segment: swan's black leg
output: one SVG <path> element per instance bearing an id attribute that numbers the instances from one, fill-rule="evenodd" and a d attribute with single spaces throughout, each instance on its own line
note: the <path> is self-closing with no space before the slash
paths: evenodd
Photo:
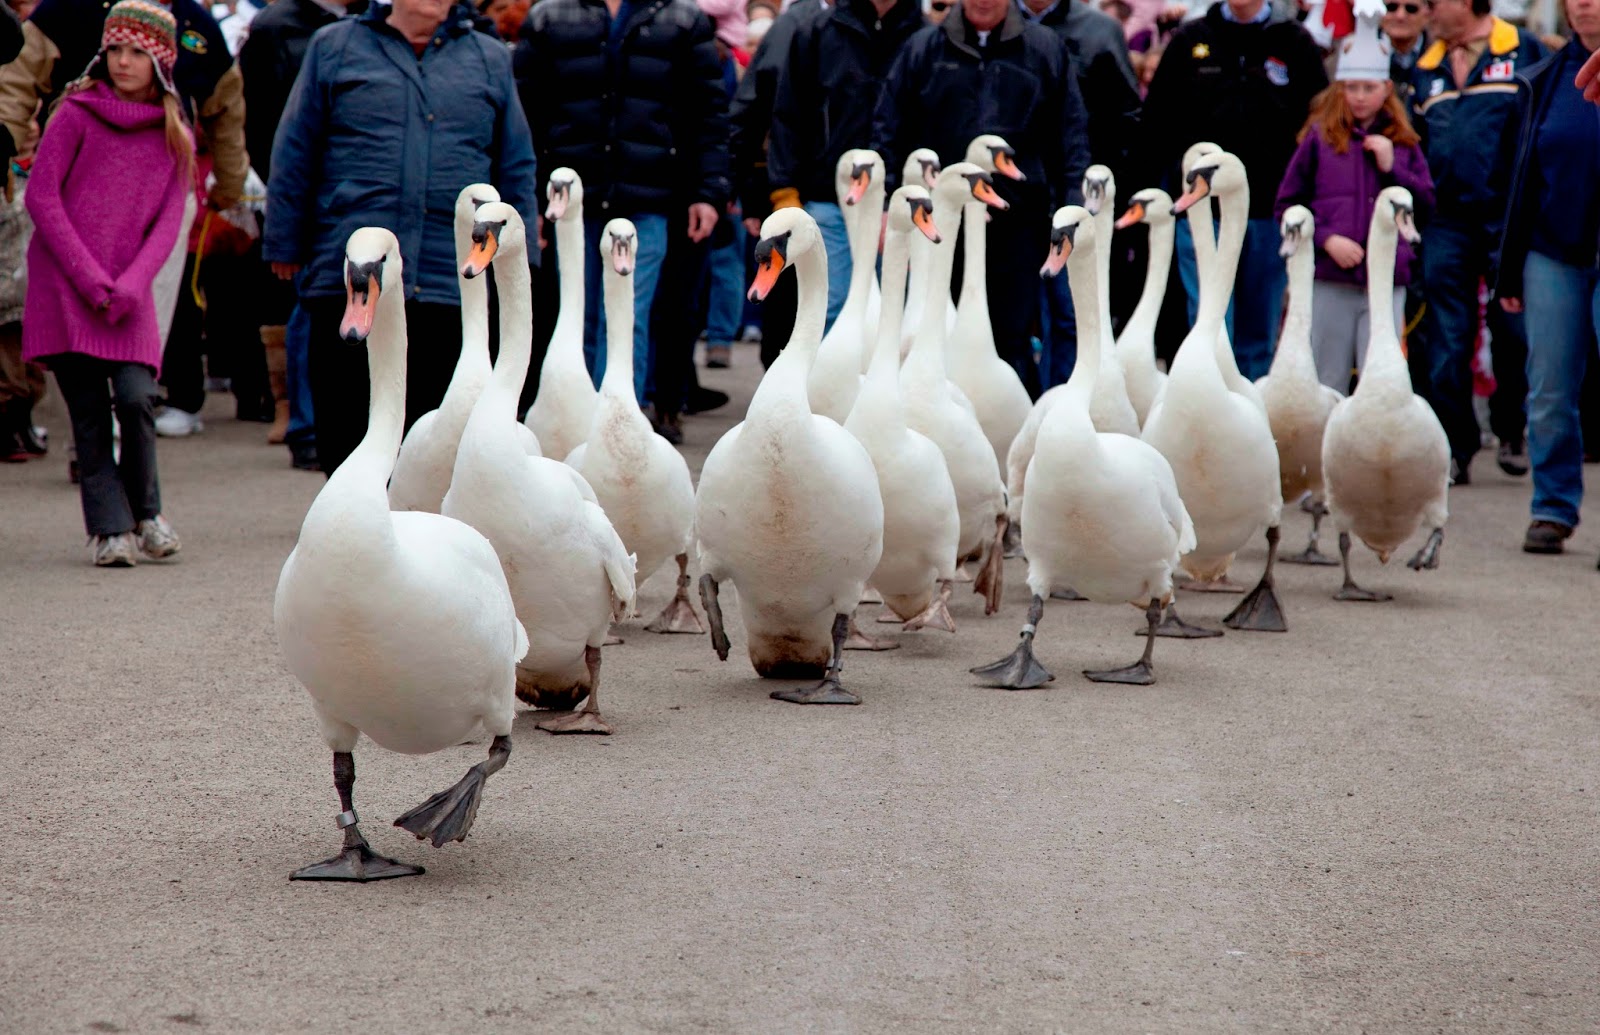
<path id="1" fill-rule="evenodd" d="M 841 613 L 836 615 L 832 628 L 832 651 L 830 663 L 821 682 L 804 688 L 772 691 L 769 696 L 773 699 L 802 704 L 861 704 L 860 698 L 842 687 L 839 678 L 842 668 L 842 650 L 849 635 L 850 615 Z"/>
<path id="2" fill-rule="evenodd" d="M 457 784 L 445 791 L 436 794 L 395 820 L 393 824 L 411 832 L 419 839 L 430 839 L 435 847 L 441 847 L 446 841 L 463 841 L 473 824 L 487 778 L 504 767 L 511 751 L 510 736 L 496 736 L 491 743 L 488 758 L 472 767 Z"/>
<path id="3" fill-rule="evenodd" d="M 1258 583 L 1223 621 L 1231 628 L 1242 630 L 1282 632 L 1288 631 L 1286 620 L 1275 592 L 1273 576 L 1280 538 L 1280 532 L 1277 526 L 1267 528 L 1268 556 L 1262 577 Z"/>
<path id="4" fill-rule="evenodd" d="M 344 835 L 344 847 L 338 856 L 300 869 L 291 874 L 290 880 L 364 882 L 419 875 L 425 872 L 424 868 L 400 863 L 374 853 L 359 830 L 358 818 L 353 805 L 353 789 L 355 774 L 353 754 L 349 752 L 334 752 L 333 757 L 334 780 L 342 810 L 336 821 Z"/>
<path id="5" fill-rule="evenodd" d="M 1149 685 L 1155 682 L 1152 664 L 1153 643 L 1163 610 L 1159 598 L 1153 598 L 1147 608 L 1147 638 L 1142 657 L 1132 665 L 1117 669 L 1096 671 L 1084 670 L 1084 675 L 1092 681 L 1142 685 Z"/>
<path id="6" fill-rule="evenodd" d="M 1439 550 L 1442 544 L 1443 532 L 1442 527 L 1433 529 L 1424 545 L 1413 558 L 1408 561 L 1407 565 L 1413 570 L 1434 569 L 1438 568 L 1438 558 Z"/>
<path id="7" fill-rule="evenodd" d="M 1032 646 L 1044 609 L 1044 598 L 1034 594 L 1031 600 L 1026 623 L 1021 632 L 1019 645 L 1010 655 L 996 662 L 971 669 L 971 673 L 983 677 L 984 685 L 1015 690 L 1036 688 L 1055 678 L 1035 658 Z"/>
<path id="8" fill-rule="evenodd" d="M 1334 599 L 1342 601 L 1381 602 L 1391 600 L 1392 596 L 1384 592 L 1366 590 L 1360 587 L 1353 581 L 1350 571 L 1350 560 L 1351 538 L 1347 532 L 1340 532 L 1339 545 L 1344 576 L 1342 588 L 1336 595 Z"/>
<path id="9" fill-rule="evenodd" d="M 707 613 L 712 645 L 720 660 L 726 661 L 729 655 L 730 645 L 725 631 L 723 616 L 720 606 L 718 583 L 710 574 L 702 574 L 699 585 L 702 603 Z"/>

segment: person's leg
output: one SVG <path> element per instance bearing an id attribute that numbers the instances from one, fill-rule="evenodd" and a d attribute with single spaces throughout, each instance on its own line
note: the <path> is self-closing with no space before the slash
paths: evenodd
<path id="1" fill-rule="evenodd" d="M 119 474 L 113 452 L 111 393 L 107 385 L 111 363 L 74 353 L 51 358 L 50 364 L 71 420 L 80 479 L 79 487 L 86 532 L 91 536 L 111 536 L 133 531 L 136 523 Z"/>
<path id="2" fill-rule="evenodd" d="M 584 357 L 594 383 L 597 389 L 603 379 L 606 363 L 605 324 L 600 257 L 598 253 L 599 239 L 605 221 L 586 217 L 584 223 L 585 230 L 583 263 L 585 290 L 584 335 Z"/>
<path id="3" fill-rule="evenodd" d="M 1240 373 L 1252 381 L 1269 371 L 1280 327 L 1287 270 L 1278 252 L 1281 244 L 1278 227 L 1273 220 L 1251 219 L 1248 223 L 1233 299 L 1232 345 Z"/>
<path id="4" fill-rule="evenodd" d="M 825 246 L 828 271 L 828 304 L 825 328 L 830 327 L 842 308 L 848 293 L 852 264 L 845 215 L 835 202 L 806 202 L 803 208 L 816 222 Z"/>
<path id="5" fill-rule="evenodd" d="M 1076 322 L 1068 277 L 1062 276 L 1041 279 L 1039 311 L 1043 349 L 1038 367 L 1041 391 L 1046 391 L 1067 381 L 1075 365 L 1077 355 Z"/>
<path id="6" fill-rule="evenodd" d="M 405 430 L 409 430 L 420 416 L 438 408 L 450 383 L 460 356 L 462 331 L 460 306 L 421 302 L 406 302 L 408 341 L 419 344 L 408 349 Z"/>
<path id="7" fill-rule="evenodd" d="M 121 450 L 118 473 L 134 523 L 156 517 L 161 511 L 157 464 L 154 413 L 158 388 L 152 372 L 145 366 L 135 363 L 110 364 L 110 381 L 116 415 L 121 427 Z"/>
<path id="8" fill-rule="evenodd" d="M 1477 335 L 1478 311 L 1477 276 L 1471 264 L 1471 232 L 1437 221 L 1428 228 L 1427 246 L 1422 249 L 1423 280 L 1427 296 L 1427 310 L 1417 345 L 1427 353 L 1420 358 L 1427 373 L 1427 384 L 1415 386 L 1434 409 L 1450 440 L 1451 452 L 1460 473 L 1465 475 L 1482 439 L 1472 407 L 1472 358 Z"/>
<path id="9" fill-rule="evenodd" d="M 1526 471 L 1524 440 L 1527 421 L 1527 400 L 1529 389 L 1527 377 L 1528 347 L 1523 314 L 1507 314 L 1496 300 L 1490 300 L 1485 319 L 1491 336 L 1491 355 L 1496 388 L 1489 401 L 1491 430 L 1504 448 L 1500 457 L 1504 468 L 1509 462 L 1513 474 Z"/>
<path id="10" fill-rule="evenodd" d="M 1311 312 L 1311 346 L 1319 382 L 1343 393 L 1349 390 L 1353 365 L 1358 362 L 1356 344 L 1361 339 L 1360 328 L 1365 306 L 1363 290 L 1347 284 L 1327 281 L 1316 281 L 1312 295 Z"/>
<path id="11" fill-rule="evenodd" d="M 660 214 L 641 214 L 632 218 L 638 234 L 638 240 L 633 277 L 635 318 L 634 337 L 634 377 L 635 397 L 642 403 L 646 399 L 651 349 L 651 312 L 668 246 L 668 217 Z M 670 357 L 668 362 L 676 362 L 676 357 Z M 687 227 L 685 216 L 684 232 Z"/>
<path id="12" fill-rule="evenodd" d="M 1042 392 L 1039 367 L 1032 355 L 1031 330 L 1038 319 L 1041 296 L 1037 281 L 1037 261 L 1048 249 L 1048 204 L 1041 198 L 1038 203 L 1020 200 L 1007 212 L 999 214 L 989 225 L 986 245 L 987 287 L 990 320 L 997 353 L 1016 370 L 1030 396 L 1036 399 Z"/>
<path id="13" fill-rule="evenodd" d="M 201 267 L 208 302 L 205 318 L 208 356 L 225 356 L 238 420 L 267 423 L 273 420 L 274 400 L 269 384 L 264 343 L 260 331 L 266 301 L 258 280 L 260 266 L 259 249 L 254 249 L 245 256 L 209 256 Z"/>
<path id="14" fill-rule="evenodd" d="M 797 279 L 792 275 L 779 277 L 765 299 L 759 304 L 762 333 L 760 356 L 764 368 L 770 367 L 792 336 L 798 310 L 798 294 Z"/>
<path id="15" fill-rule="evenodd" d="M 657 428 L 670 440 L 679 440 L 682 436 L 675 431 L 689 391 L 694 343 L 698 333 L 695 316 L 696 307 L 691 297 L 706 257 L 704 245 L 690 241 L 687 236 L 687 218 L 676 214 L 666 220 L 663 231 L 665 256 L 659 269 L 653 302 L 648 312 L 655 364 L 653 401 Z"/>
<path id="16" fill-rule="evenodd" d="M 290 413 L 284 441 L 296 458 L 314 456 L 316 443 L 314 411 L 309 370 L 310 316 L 305 307 L 297 301 L 290 314 L 285 329 L 286 374 Z"/>
<path id="17" fill-rule="evenodd" d="M 370 389 L 366 349 L 345 342 L 339 332 L 345 306 L 344 299 L 334 296 L 302 299 L 301 305 L 307 311 L 309 327 L 309 377 L 314 409 L 317 450 L 322 471 L 330 477 L 360 442 L 367 429 Z"/>
<path id="18" fill-rule="evenodd" d="M 1527 316 L 1528 350 L 1526 377 L 1529 386 L 1527 438 L 1533 485 L 1530 513 L 1532 520 L 1551 521 L 1570 528 L 1577 526 L 1582 492 L 1582 441 L 1577 401 L 1588 360 L 1595 348 L 1593 275 L 1531 251 L 1524 266 L 1524 305 Z"/>
<path id="19" fill-rule="evenodd" d="M 1176 222 L 1176 247 L 1177 267 L 1185 295 L 1188 323 L 1192 326 L 1197 316 L 1199 300 L 1199 288 L 1198 271 L 1193 239 L 1188 220 L 1180 217 Z"/>
<path id="20" fill-rule="evenodd" d="M 724 246 L 711 251 L 709 261 L 709 284 L 706 335 L 708 346 L 708 366 L 726 365 L 728 351 L 738 338 L 744 303 L 743 229 L 735 222 L 734 239 Z"/>
<path id="21" fill-rule="evenodd" d="M 160 382 L 166 389 L 166 407 L 191 415 L 200 413 L 205 399 L 205 381 L 202 357 L 204 346 L 204 315 L 195 300 L 190 286 L 194 260 L 191 255 L 184 269 L 183 289 L 178 293 L 171 328 L 163 355 Z"/>

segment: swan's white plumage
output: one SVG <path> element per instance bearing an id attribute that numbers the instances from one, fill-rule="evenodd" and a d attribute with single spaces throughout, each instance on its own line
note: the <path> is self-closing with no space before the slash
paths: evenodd
<path id="1" fill-rule="evenodd" d="M 884 164 L 876 152 L 863 149 L 846 150 L 836 164 L 836 193 L 846 226 L 852 263 L 849 291 L 840 313 L 823 337 L 807 380 L 809 400 L 813 411 L 843 424 L 854 403 L 860 387 L 864 358 L 875 338 L 876 319 L 868 312 L 876 277 L 877 242 L 884 197 Z"/>
<path id="2" fill-rule="evenodd" d="M 583 184 L 577 173 L 567 167 L 552 172 L 547 189 L 548 203 L 547 222 L 554 223 L 561 307 L 541 368 L 538 393 L 524 420 L 527 427 L 535 434 L 549 457 L 565 458 L 588 436 L 598 396 L 583 355 L 585 296 L 584 261 Z"/>

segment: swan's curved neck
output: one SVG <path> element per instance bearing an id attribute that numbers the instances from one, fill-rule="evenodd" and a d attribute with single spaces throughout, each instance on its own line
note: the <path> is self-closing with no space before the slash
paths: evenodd
<path id="1" fill-rule="evenodd" d="M 910 249 L 908 232 L 891 228 L 886 232 L 883 256 L 881 289 L 883 297 L 874 351 L 867 375 L 870 380 L 886 380 L 892 382 L 897 379 L 900 366 L 900 350 L 906 295 Z"/>
<path id="2" fill-rule="evenodd" d="M 371 482 L 381 493 L 388 480 L 398 454 L 403 434 L 405 414 L 407 327 L 402 287 L 396 286 L 380 293 L 372 329 L 366 342 L 371 386 L 368 429 L 360 443 L 329 480 Z"/>
<path id="3" fill-rule="evenodd" d="M 876 264 L 878 229 L 884 206 L 884 190 L 880 179 L 876 176 L 855 206 L 846 206 L 847 230 L 852 265 L 850 285 L 845 305 L 855 304 L 865 309 L 876 272 Z"/>
<path id="4" fill-rule="evenodd" d="M 499 315 L 500 337 L 499 351 L 485 396 L 493 396 L 493 405 L 500 415 L 515 419 L 517 405 L 526 376 L 531 356 L 532 317 L 531 282 L 525 250 L 502 247 L 494 262 L 494 273 L 499 294 Z"/>
<path id="5" fill-rule="evenodd" d="M 1287 260 L 1288 276 L 1288 303 L 1279 347 L 1272 364 L 1273 372 L 1290 371 L 1315 377 L 1315 363 L 1310 343 L 1311 309 L 1315 260 L 1314 245 L 1308 241 L 1298 245 Z"/>
<path id="6" fill-rule="evenodd" d="M 1149 225 L 1148 240 L 1148 259 L 1144 285 L 1140 298 L 1126 325 L 1125 334 L 1137 328 L 1146 336 L 1153 335 L 1164 300 L 1170 273 L 1171 261 L 1174 248 L 1176 224 L 1168 219 Z"/>
<path id="7" fill-rule="evenodd" d="M 1382 218 L 1380 205 L 1370 225 L 1366 257 L 1367 287 L 1370 336 L 1363 374 L 1363 381 L 1369 380 L 1371 374 L 1396 368 L 1406 372 L 1407 362 L 1401 351 L 1393 309 L 1393 294 L 1397 253 L 1397 229 L 1392 219 Z"/>
<path id="8" fill-rule="evenodd" d="M 1110 275 L 1113 249 L 1115 193 L 1107 191 L 1099 210 L 1094 217 L 1096 236 L 1095 254 L 1097 258 L 1098 284 L 1096 299 L 1099 307 L 1101 332 L 1110 341 L 1111 331 Z"/>
<path id="9" fill-rule="evenodd" d="M 1100 242 L 1096 241 L 1088 247 L 1075 249 L 1068 258 L 1067 274 L 1077 320 L 1077 357 L 1065 391 L 1087 407 L 1097 382 L 1101 352 L 1102 323 L 1098 301 L 1101 290 Z"/>
<path id="10" fill-rule="evenodd" d="M 959 302 L 964 307 L 970 304 L 984 304 L 987 298 L 986 283 L 987 268 L 986 259 L 987 230 L 986 219 L 987 205 L 981 202 L 973 202 L 962 205 L 963 279 Z"/>
<path id="11" fill-rule="evenodd" d="M 1212 329 L 1212 339 L 1221 331 L 1233 290 L 1247 225 L 1249 200 L 1248 186 L 1242 185 L 1219 198 L 1222 215 L 1213 261 L 1202 265 L 1210 267 L 1210 277 L 1202 280 L 1200 292 L 1201 298 L 1195 323 Z M 1211 231 L 1205 226 L 1197 235 L 1197 262 L 1201 257 L 1198 241 Z"/>
<path id="12" fill-rule="evenodd" d="M 576 213 L 569 212 L 556 222 L 557 265 L 558 269 L 560 308 L 553 334 L 553 341 L 559 342 L 566 339 L 576 343 L 573 347 L 574 354 L 581 356 L 582 344 L 581 328 L 585 306 L 584 263 L 585 234 L 580 202 Z"/>
<path id="13" fill-rule="evenodd" d="M 797 282 L 798 301 L 795 322 L 789 341 L 760 382 L 747 411 L 747 421 L 758 421 L 764 414 L 780 418 L 795 406 L 811 413 L 807 392 L 807 381 L 821 340 L 827 305 L 827 259 L 822 243 L 818 240 L 814 245 L 795 255 L 792 265 Z"/>
<path id="14" fill-rule="evenodd" d="M 458 429 L 463 426 L 476 400 L 477 387 L 486 381 L 491 371 L 491 362 L 489 353 L 488 290 L 484 277 L 458 279 L 461 301 L 462 340 L 460 356 L 440 407 L 441 418 Z M 457 232 L 456 250 L 458 271 L 466 264 L 472 244 L 470 235 Z M 458 388 L 473 385 L 470 392 Z"/>
<path id="15" fill-rule="evenodd" d="M 907 366 L 943 378 L 946 370 L 944 354 L 947 314 L 957 234 L 942 234 L 940 243 L 929 245 L 927 255 L 928 275 L 923 285 L 925 292 L 920 322 L 911 352 L 906 361 Z M 953 227 L 957 225 L 958 209 L 935 196 L 933 219 L 937 227 Z"/>
<path id="16" fill-rule="evenodd" d="M 603 302 L 605 309 L 607 328 L 606 353 L 606 370 L 602 380 L 601 392 L 611 394 L 621 394 L 630 400 L 634 400 L 634 288 L 631 276 L 622 276 L 609 269 L 603 271 Z"/>

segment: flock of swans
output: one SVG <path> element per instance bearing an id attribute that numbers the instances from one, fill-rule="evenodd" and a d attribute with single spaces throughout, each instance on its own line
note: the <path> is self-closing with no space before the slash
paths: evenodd
<path id="1" fill-rule="evenodd" d="M 1140 190 L 1119 220 L 1110 170 L 1089 169 L 1085 203 L 1055 212 L 1042 276 L 1067 275 L 1078 317 L 1079 358 L 1069 380 L 1031 404 L 1014 370 L 995 353 L 984 286 L 986 210 L 1006 208 L 993 177 L 1022 177 L 1004 140 L 981 136 L 963 161 L 942 169 L 931 151 L 914 152 L 886 205 L 883 160 L 872 151 L 848 151 L 836 176 L 855 260 L 848 301 L 825 336 L 826 254 L 815 222 L 800 209 L 778 210 L 762 224 L 752 298 L 762 298 L 791 266 L 800 292 L 793 337 L 759 383 L 745 417 L 710 450 L 696 488 L 683 457 L 653 431 L 633 397 L 633 224 L 614 218 L 600 234 L 608 340 L 606 373 L 596 391 L 582 360 L 582 183 L 570 168 L 551 174 L 546 215 L 557 238 L 562 307 L 526 424 L 515 413 L 532 351 L 527 229 L 489 185 L 466 187 L 455 208 L 464 322 L 462 356 L 441 405 L 403 434 L 407 337 L 399 244 L 387 229 L 361 228 L 347 242 L 345 340 L 368 349 L 372 386 L 369 433 L 313 501 L 276 589 L 275 626 L 288 669 L 306 687 L 333 758 L 344 843 L 338 856 L 294 872 L 294 880 L 376 880 L 424 872 L 372 852 L 357 823 L 353 749 L 361 733 L 391 751 L 426 754 L 488 734 L 490 754 L 454 785 L 394 821 L 437 847 L 468 834 L 487 778 L 507 762 L 516 699 L 547 711 L 538 727 L 553 733 L 610 733 L 599 709 L 601 649 L 636 605 L 636 583 L 675 561 L 677 593 L 648 631 L 704 634 L 724 661 L 723 588 L 735 587 L 750 662 L 761 676 L 814 681 L 770 696 L 805 704 L 859 704 L 841 681 L 842 650 L 895 646 L 858 630 L 851 616 L 871 591 L 904 629 L 956 630 L 946 602 L 963 578 L 997 611 L 1008 547 L 1025 555 L 1032 602 L 1015 652 L 974 672 L 988 685 L 1030 689 L 1054 678 L 1032 652 L 1048 597 L 1131 603 L 1146 613 L 1148 639 L 1133 665 L 1084 674 L 1094 681 L 1150 684 L 1155 638 L 1222 636 L 1178 617 L 1173 590 L 1238 591 L 1226 576 L 1235 553 L 1265 529 L 1269 552 L 1261 580 L 1224 622 L 1234 629 L 1286 630 L 1273 582 L 1282 505 L 1305 498 L 1337 528 L 1345 578 L 1339 599 L 1384 600 L 1350 578 L 1352 535 L 1386 558 L 1422 526 L 1431 532 L 1412 568 L 1436 567 L 1446 512 L 1450 454 L 1439 422 L 1412 390 L 1389 303 L 1398 235 L 1416 239 L 1409 194 L 1394 186 L 1380 193 L 1367 245 L 1372 336 L 1358 387 L 1347 399 L 1317 383 L 1310 347 L 1311 214 L 1292 208 L 1281 223 L 1292 299 L 1271 374 L 1253 385 L 1238 373 L 1224 329 L 1250 203 L 1243 164 L 1210 144 L 1190 149 L 1181 198 Z M 1202 291 L 1198 317 L 1165 375 L 1156 368 L 1153 337 L 1173 249 L 1174 219 L 1185 214 L 1194 229 Z M 1112 337 L 1108 287 L 1111 232 L 1140 221 L 1149 225 L 1152 253 L 1143 296 L 1120 338 Z M 486 273 L 492 266 L 500 298 L 500 353 L 490 366 Z M 949 303 L 958 228 L 966 240 L 963 290 Z M 689 598 L 689 553 L 697 553 L 704 622 Z M 1289 559 L 1322 564 L 1314 527 L 1308 549 Z M 881 285 L 872 270 L 884 211 Z"/>

